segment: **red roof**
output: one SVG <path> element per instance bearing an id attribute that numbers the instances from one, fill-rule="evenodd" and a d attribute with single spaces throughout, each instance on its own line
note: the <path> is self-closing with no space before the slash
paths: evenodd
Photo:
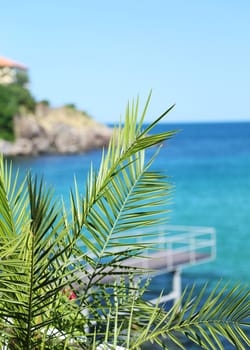
<path id="1" fill-rule="evenodd" d="M 16 68 L 25 69 L 26 71 L 27 67 L 21 64 L 7 58 L 3 57 L 0 56 L 0 67 L 12 67 Z"/>

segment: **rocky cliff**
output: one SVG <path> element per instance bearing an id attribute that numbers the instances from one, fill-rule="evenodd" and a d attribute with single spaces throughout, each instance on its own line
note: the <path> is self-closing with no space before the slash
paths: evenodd
<path id="1" fill-rule="evenodd" d="M 18 115 L 14 119 L 15 142 L 9 142 L 4 140 L 0 140 L 0 153 L 7 155 L 33 155 L 53 153 L 64 154 L 82 153 L 92 149 L 100 148 L 107 145 L 112 134 L 112 129 L 95 121 L 82 112 L 68 107 L 54 109 L 46 108 L 42 110 L 38 108 L 34 115 Z"/>

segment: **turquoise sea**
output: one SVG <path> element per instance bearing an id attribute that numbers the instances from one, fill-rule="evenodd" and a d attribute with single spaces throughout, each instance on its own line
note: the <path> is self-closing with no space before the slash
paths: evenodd
<path id="1" fill-rule="evenodd" d="M 182 276 L 183 287 L 196 283 L 200 287 L 208 280 L 208 291 L 219 280 L 238 282 L 249 286 L 250 282 L 250 154 L 250 123 L 204 123 L 200 124 L 159 124 L 154 131 L 159 131 L 176 129 L 180 130 L 176 136 L 164 144 L 159 155 L 154 164 L 155 168 L 163 171 L 170 177 L 169 181 L 175 186 L 170 206 L 169 223 L 181 225 L 204 226 L 210 226 L 215 227 L 217 234 L 217 257 L 215 261 L 184 270 Z M 17 157 L 13 159 L 13 164 L 23 172 L 30 168 L 34 174 L 44 175 L 44 179 L 56 189 L 56 195 L 67 200 L 70 187 L 73 187 L 73 178 L 75 174 L 79 184 L 83 186 L 91 162 L 97 166 L 100 159 L 101 151 L 94 151 L 87 154 L 64 156 Z M 158 285 L 162 288 L 166 287 L 167 280 L 161 276 Z M 189 349 L 199 349 L 190 345 Z M 155 151 L 150 148 L 149 153 Z"/>

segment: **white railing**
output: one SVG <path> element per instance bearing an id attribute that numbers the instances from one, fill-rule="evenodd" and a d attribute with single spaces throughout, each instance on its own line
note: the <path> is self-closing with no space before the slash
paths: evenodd
<path id="1" fill-rule="evenodd" d="M 129 248 L 130 243 L 136 243 L 141 247 L 145 246 L 147 248 L 143 250 L 143 256 L 149 258 L 142 259 L 143 263 L 143 267 L 147 268 L 151 267 L 150 259 L 158 258 L 162 260 L 165 259 L 165 271 L 173 271 L 177 265 L 181 267 L 188 266 L 209 261 L 215 259 L 216 255 L 216 233 L 214 227 L 206 227 L 165 225 L 147 228 L 128 231 L 127 235 L 122 238 L 123 243 L 121 247 L 117 246 L 111 247 L 108 245 L 107 249 L 111 255 L 113 251 L 115 254 L 120 250 L 124 253 L 124 244 L 126 240 Z M 96 258 L 93 254 L 88 254 L 91 258 Z"/>
<path id="2" fill-rule="evenodd" d="M 166 262 L 166 270 L 171 271 L 178 266 L 192 265 L 213 260 L 216 256 L 216 230 L 212 227 L 177 226 L 166 225 L 168 226 L 161 226 L 144 230 L 143 232 L 148 234 L 152 233 L 152 238 L 143 240 L 144 243 L 152 244 L 152 247 L 147 249 L 147 253 L 143 255 L 150 257 L 159 256 L 159 258 L 165 256 Z M 138 233 L 138 238 L 135 240 L 142 243 L 139 230 Z M 145 265 L 147 260 L 145 259 Z"/>

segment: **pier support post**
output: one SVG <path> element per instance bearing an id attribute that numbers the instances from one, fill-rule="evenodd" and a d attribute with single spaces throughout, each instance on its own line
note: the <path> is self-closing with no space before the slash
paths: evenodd
<path id="1" fill-rule="evenodd" d="M 177 269 L 173 271 L 173 280 L 172 284 L 173 288 L 173 294 L 174 304 L 176 304 L 180 298 L 181 296 L 181 270 L 179 269 Z"/>
<path id="2" fill-rule="evenodd" d="M 159 299 L 160 298 L 151 299 L 150 302 L 154 304 L 161 303 L 163 303 L 173 300 L 174 304 L 176 304 L 179 300 L 181 296 L 181 269 L 175 269 L 175 270 L 171 272 L 172 278 L 172 290 L 169 294 L 165 295 L 164 295 Z M 181 309 L 181 304 L 180 307 Z"/>

